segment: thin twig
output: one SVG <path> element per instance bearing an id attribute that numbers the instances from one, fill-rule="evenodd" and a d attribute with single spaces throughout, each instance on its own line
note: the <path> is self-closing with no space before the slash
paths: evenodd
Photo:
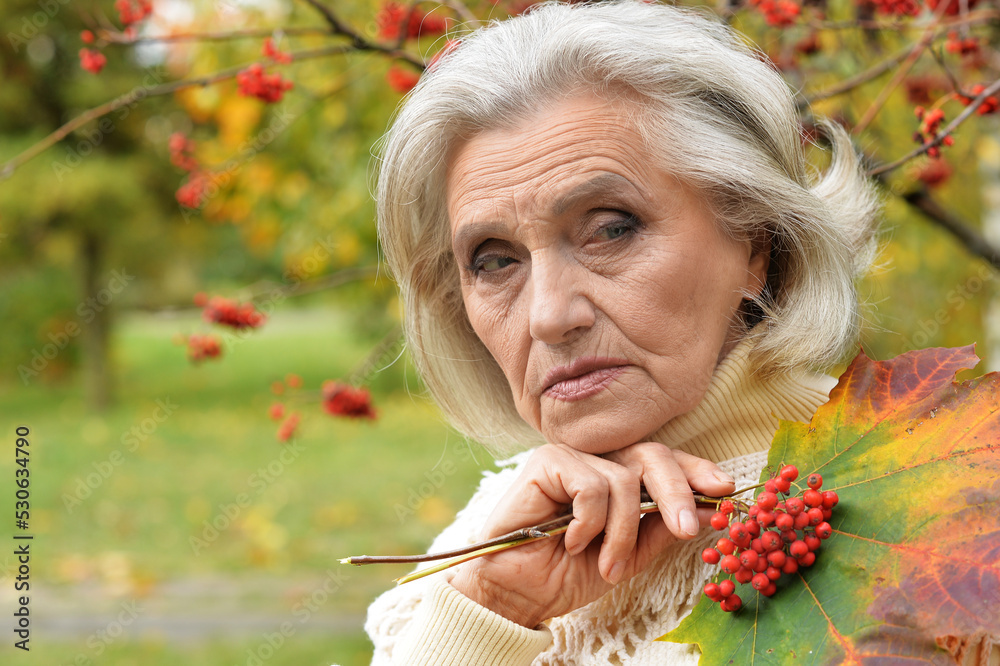
<path id="1" fill-rule="evenodd" d="M 943 3 L 935 15 L 935 21 L 929 25 L 920 39 L 914 46 L 888 84 L 881 89 L 877 97 L 868 108 L 862 117 L 852 130 L 855 135 L 863 132 L 883 107 L 889 96 L 908 75 L 910 71 L 922 54 L 938 35 L 939 23 L 946 3 Z"/>
<path id="2" fill-rule="evenodd" d="M 966 120 L 973 115 L 986 99 L 1000 91 L 1000 79 L 995 81 L 970 103 L 968 107 L 942 130 L 936 134 L 933 140 L 912 151 L 892 162 L 875 167 L 868 172 L 869 177 L 879 176 L 895 169 L 908 161 L 925 153 L 930 149 L 941 145 L 944 139 L 951 134 Z"/>
<path id="3" fill-rule="evenodd" d="M 797 103 L 800 110 L 818 101 L 846 93 L 880 76 L 906 58 L 911 51 L 912 47 L 908 47 L 877 63 L 868 69 L 827 89 L 806 96 Z"/>
<path id="4" fill-rule="evenodd" d="M 354 556 L 341 559 L 340 563 L 358 565 L 389 563 L 416 563 L 448 559 L 435 567 L 420 570 L 396 580 L 400 584 L 446 569 L 461 563 L 487 554 L 537 541 L 566 531 L 574 516 L 570 513 L 534 526 L 521 529 L 461 548 L 430 554 L 391 556 Z M 658 506 L 644 490 L 640 497 L 639 513 L 644 514 L 658 510 Z M 695 504 L 702 507 L 717 507 L 724 498 L 710 497 L 694 493 Z M 733 492 L 729 497 L 734 498 L 743 493 L 757 488 L 764 484 L 757 484 Z"/>
<path id="5" fill-rule="evenodd" d="M 98 40 L 119 45 L 131 45 L 145 43 L 162 43 L 192 41 L 224 41 L 240 39 L 261 38 L 270 37 L 279 32 L 284 35 L 294 36 L 307 35 L 330 35 L 328 28 L 304 26 L 302 27 L 265 28 L 215 32 L 176 33 L 156 36 L 141 36 L 129 37 L 122 32 L 100 30 L 96 36 Z"/>
<path id="6" fill-rule="evenodd" d="M 0 170 L 0 180 L 9 178 L 18 167 L 36 156 L 84 125 L 118 109 L 135 103 L 146 97 L 170 94 L 182 90 L 195 87 L 204 87 L 233 78 L 248 65 L 244 64 L 226 69 L 203 77 L 175 81 L 146 88 L 137 88 L 97 107 L 88 110 L 68 121 L 56 130 L 4 164 Z M 290 54 L 295 62 L 341 54 L 351 51 L 350 47 L 342 45 L 301 51 Z"/>
<path id="7" fill-rule="evenodd" d="M 319 12 L 330 27 L 333 34 L 344 36 L 351 40 L 351 45 L 355 50 L 380 52 L 391 56 L 395 58 L 405 60 L 422 71 L 426 66 L 422 59 L 401 49 L 403 39 L 397 44 L 389 45 L 381 44 L 368 40 L 343 21 L 327 6 L 319 0 L 302 0 Z"/>

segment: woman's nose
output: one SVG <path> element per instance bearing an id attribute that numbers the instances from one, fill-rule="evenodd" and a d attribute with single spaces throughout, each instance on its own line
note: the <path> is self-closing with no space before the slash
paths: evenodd
<path id="1" fill-rule="evenodd" d="M 595 308 L 586 291 L 587 283 L 583 268 L 570 262 L 556 258 L 532 258 L 530 285 L 529 325 L 532 338 L 548 344 L 558 344 L 571 341 L 593 326 L 596 318 Z"/>

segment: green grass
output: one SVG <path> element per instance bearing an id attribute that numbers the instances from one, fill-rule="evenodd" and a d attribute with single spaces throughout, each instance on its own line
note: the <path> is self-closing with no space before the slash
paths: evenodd
<path id="1" fill-rule="evenodd" d="M 354 340 L 348 320 L 332 311 L 286 312 L 246 340 L 225 349 L 223 359 L 192 367 L 171 339 L 176 332 L 197 330 L 195 319 L 127 318 L 118 329 L 114 347 L 118 402 L 107 414 L 89 413 L 76 384 L 5 386 L 0 426 L 9 454 L 0 458 L 0 480 L 13 479 L 14 429 L 21 424 L 31 428 L 31 532 L 37 536 L 31 576 L 46 592 L 32 611 L 39 618 L 58 609 L 43 607 L 45 598 L 76 600 L 84 589 L 96 609 L 124 599 L 143 599 L 155 612 L 182 613 L 214 603 L 210 589 L 202 597 L 178 601 L 163 595 L 177 580 L 224 580 L 241 613 L 287 616 L 289 601 L 325 577 L 340 557 L 357 554 L 421 552 L 471 495 L 487 456 L 445 427 L 434 408 L 403 388 L 417 385 L 412 373 L 396 366 L 379 375 L 374 385 L 380 417 L 375 423 L 335 419 L 320 410 L 318 387 L 324 379 L 346 376 L 372 345 Z M 292 638 L 268 664 L 366 664 L 370 656 L 360 624 L 368 602 L 406 568 L 380 567 L 348 568 L 349 578 L 316 613 L 347 620 L 348 628 L 321 638 L 309 633 Z M 156 643 L 126 633 L 93 664 L 236 664 L 259 636 L 228 642 Z M 287 406 L 302 412 L 302 424 L 294 442 L 284 446 L 275 440 L 276 423 L 267 418 L 271 383 L 289 373 L 301 374 L 306 385 Z M 84 645 L 86 636 L 41 636 L 30 663 L 68 664 Z M 0 556 L 0 569 L 9 574 L 12 561 Z M 174 412 L 167 417 L 157 405 L 169 405 Z M 278 581 L 269 587 L 254 584 L 255 580 Z M 0 536 L 10 543 L 6 524 Z"/>

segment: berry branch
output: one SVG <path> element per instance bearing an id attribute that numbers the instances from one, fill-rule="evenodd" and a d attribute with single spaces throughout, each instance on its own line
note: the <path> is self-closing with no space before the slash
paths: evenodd
<path id="1" fill-rule="evenodd" d="M 966 120 L 975 113 L 986 102 L 988 98 L 1000 91 L 1000 78 L 985 89 L 952 121 L 936 134 L 932 140 L 892 162 L 884 164 L 869 170 L 868 175 L 872 177 L 879 176 L 895 169 L 909 161 L 938 147 Z"/>
<path id="2" fill-rule="evenodd" d="M 243 65 L 232 67 L 201 77 L 170 82 L 146 88 L 137 88 L 110 101 L 88 110 L 73 118 L 54 131 L 2 165 L 0 169 L 0 181 L 9 178 L 17 168 L 66 137 L 74 131 L 95 120 L 146 97 L 166 95 L 189 88 L 204 87 L 227 80 L 236 78 L 248 65 Z M 300 51 L 289 54 L 294 61 L 301 61 L 343 54 L 352 51 L 350 46 L 338 45 L 329 47 Z"/>
<path id="3" fill-rule="evenodd" d="M 574 516 L 570 513 L 537 525 L 520 529 L 497 537 L 461 548 L 432 554 L 389 556 L 370 556 L 366 555 L 343 558 L 339 561 L 344 564 L 359 565 L 389 563 L 417 563 L 447 559 L 439 565 L 418 571 L 394 580 L 399 584 L 406 583 L 485 555 L 526 544 L 560 534 L 566 531 Z M 703 508 L 718 508 L 721 502 L 729 501 L 742 502 L 733 498 L 748 491 L 761 487 L 762 483 L 732 492 L 728 499 L 694 494 L 695 504 Z M 658 504 L 643 490 L 640 496 L 639 514 L 643 514 L 658 511 Z"/>

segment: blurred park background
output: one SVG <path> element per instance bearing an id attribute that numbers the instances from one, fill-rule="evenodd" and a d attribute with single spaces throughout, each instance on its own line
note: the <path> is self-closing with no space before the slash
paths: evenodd
<path id="1" fill-rule="evenodd" d="M 0 508 L 14 510 L 15 428 L 30 428 L 31 652 L 13 649 L 14 580 L 13 517 L 2 520 L 0 556 L 0 663 L 61 665 L 364 664 L 371 656 L 362 626 L 366 605 L 406 567 L 351 568 L 337 562 L 348 554 L 421 553 L 472 493 L 482 470 L 494 469 L 491 456 L 447 428 L 396 342 L 400 310 L 391 279 L 379 267 L 371 195 L 374 147 L 419 67 L 446 43 L 435 17 L 466 20 L 521 11 L 527 3 L 420 4 L 416 29 L 403 7 L 372 0 L 328 0 L 325 6 L 375 49 L 351 49 L 316 2 L 292 0 L 154 0 L 152 12 L 123 32 L 121 4 L 142 11 L 139 0 L 8 0 L 0 5 L 0 394 L 0 429 L 8 453 L 0 457 Z M 858 286 L 868 305 L 863 342 L 868 355 L 884 359 L 914 348 L 977 344 L 981 373 L 1000 366 L 996 254 L 1000 208 L 1000 128 L 991 115 L 964 124 L 940 162 L 921 155 L 886 176 L 880 267 Z M 862 4 L 808 3 L 813 22 L 775 27 L 768 16 L 744 7 L 729 17 L 781 65 L 796 91 L 822 90 L 848 80 L 926 35 L 929 9 L 912 19 L 917 29 L 865 29 L 861 22 L 817 32 L 817 6 L 833 17 L 858 18 Z M 900 74 L 902 58 L 878 76 L 813 104 L 812 111 L 863 127 L 856 140 L 874 162 L 888 162 L 912 149 L 919 94 L 932 101 L 947 91 L 949 71 L 989 83 L 989 62 L 971 65 L 944 48 L 946 30 Z M 232 77 L 257 60 L 268 34 L 281 52 L 300 53 L 291 65 L 267 62 L 295 86 L 267 103 Z M 192 299 L 200 292 L 253 303 L 269 317 L 262 327 L 236 331 L 207 324 Z M 321 384 L 338 378 L 365 384 L 373 395 L 376 420 L 335 417 L 322 409 Z M 73 118 L 117 98 L 120 103 L 14 168 L 9 163 Z M 190 335 L 216 335 L 221 356 L 189 361 Z M 172 164 L 171 137 L 179 133 L 194 142 L 187 151 L 202 171 Z M 302 422 L 287 441 L 279 441 L 278 426 L 294 411 Z M 987 21 L 972 24 L 985 52 L 995 42 Z M 186 199 L 182 189 L 200 174 L 200 190 Z M 277 422 L 268 413 L 276 402 L 286 409 Z M 812 37 L 820 46 L 807 52 L 800 43 Z M 868 9 L 867 19 L 892 21 Z"/>

